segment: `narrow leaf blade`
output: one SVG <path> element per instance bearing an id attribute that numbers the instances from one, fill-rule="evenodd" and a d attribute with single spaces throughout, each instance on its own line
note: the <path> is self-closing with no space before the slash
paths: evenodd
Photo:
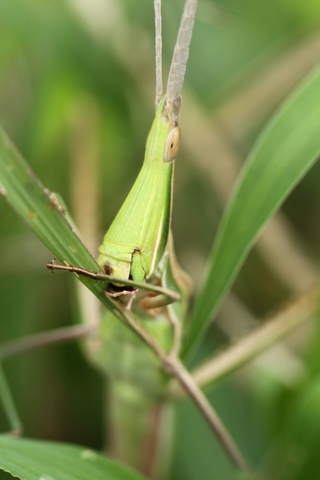
<path id="1" fill-rule="evenodd" d="M 67 218 L 67 214 L 55 195 L 44 187 L 11 142 L 6 133 L 0 129 L 0 193 L 14 210 L 18 213 L 37 235 L 41 240 L 61 262 L 81 267 L 96 272 L 101 272 L 100 268 L 80 239 Z M 82 276 L 80 280 L 111 310 L 120 315 L 122 314 L 114 302 L 104 295 L 104 284 Z"/>
<path id="2" fill-rule="evenodd" d="M 123 466 L 92 450 L 77 446 L 56 443 L 50 442 L 21 439 L 15 439 L 3 436 L 0 436 L 0 469 L 1 469 L 22 480 L 86 480 L 90 479 L 99 480 L 141 480 L 144 478 L 128 467 Z"/>
<path id="3" fill-rule="evenodd" d="M 243 169 L 234 191 L 219 226 L 202 290 L 196 301 L 192 316 L 190 330 L 184 346 L 184 356 L 189 354 L 203 336 L 217 311 L 224 297 L 229 290 L 250 249 L 264 226 L 299 181 L 315 162 L 320 152 L 320 104 L 319 100 L 320 82 L 320 72 L 318 68 L 283 105 L 262 133 Z"/>

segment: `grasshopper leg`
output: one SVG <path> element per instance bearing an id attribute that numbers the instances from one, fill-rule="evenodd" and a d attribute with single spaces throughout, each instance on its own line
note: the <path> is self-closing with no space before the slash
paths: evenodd
<path id="1" fill-rule="evenodd" d="M 131 290 L 133 291 L 124 290 L 117 292 L 111 292 L 105 291 L 104 294 L 109 297 L 116 298 L 120 297 L 124 295 L 129 295 L 130 297 L 130 298 L 126 306 L 126 310 L 130 310 L 134 299 L 138 290 L 137 289 Z"/>

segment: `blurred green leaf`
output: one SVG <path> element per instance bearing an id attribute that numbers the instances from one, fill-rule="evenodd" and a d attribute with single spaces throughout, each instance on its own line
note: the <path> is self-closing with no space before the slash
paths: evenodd
<path id="1" fill-rule="evenodd" d="M 22 480 L 86 480 L 90 479 L 99 480 L 138 480 L 143 478 L 135 472 L 128 468 L 114 462 L 101 454 L 83 447 L 79 447 L 49 442 L 39 442 L 31 440 L 9 438 L 9 437 L 0 436 L 0 468 L 16 477 Z"/>
<path id="2" fill-rule="evenodd" d="M 264 226 L 298 182 L 313 164 L 320 152 L 320 105 L 318 99 L 320 88 L 320 73 L 318 69 L 285 103 L 264 131 L 245 165 L 229 204 L 220 223 L 205 280 L 195 304 L 189 333 L 184 348 L 184 355 L 188 354 L 201 339 L 218 309 L 224 297 L 230 288 L 251 247 Z"/>
<path id="3" fill-rule="evenodd" d="M 320 378 L 314 378 L 304 385 L 303 389 L 299 393 L 293 404 L 289 410 L 288 424 L 288 428 L 290 431 L 290 437 L 294 443 L 307 450 L 317 446 L 320 438 Z"/>

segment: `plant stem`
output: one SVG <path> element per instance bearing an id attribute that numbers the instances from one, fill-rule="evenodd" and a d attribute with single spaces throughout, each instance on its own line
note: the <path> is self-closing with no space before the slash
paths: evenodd
<path id="1" fill-rule="evenodd" d="M 96 331 L 96 327 L 71 326 L 40 333 L 26 337 L 20 340 L 15 340 L 0 346 L 0 361 L 16 355 L 32 350 L 50 345 L 59 344 L 70 342 L 80 339 L 93 333 Z"/>
<path id="2" fill-rule="evenodd" d="M 251 333 L 247 335 L 218 355 L 205 362 L 192 372 L 192 376 L 197 385 L 203 387 L 214 383 L 247 363 L 261 353 L 303 325 L 317 314 L 319 299 L 318 287 L 314 287 L 307 292 L 297 298 L 267 321 L 261 326 L 257 328 Z M 184 396 L 184 393 L 178 385 L 172 385 L 172 393 L 174 397 L 180 396 Z"/>
<path id="3" fill-rule="evenodd" d="M 205 418 L 213 432 L 216 434 L 225 450 L 231 460 L 248 478 L 253 479 L 250 468 L 236 445 L 211 405 L 190 374 L 182 363 L 175 355 L 167 354 L 163 351 L 155 340 L 132 315 L 128 312 L 126 316 L 130 325 L 143 340 L 154 352 L 158 356 L 162 362 L 163 368 L 168 372 L 173 375 L 190 397 Z"/>
<path id="4" fill-rule="evenodd" d="M 167 470 L 170 463 L 173 433 L 173 418 L 174 412 L 172 402 L 157 400 L 146 395 L 138 386 L 117 380 L 111 380 L 108 385 L 107 400 L 108 448 L 107 453 L 117 460 L 123 461 L 136 469 L 149 479 L 158 480 L 166 478 Z"/>
<path id="5" fill-rule="evenodd" d="M 195 382 L 191 375 L 180 361 L 179 359 L 172 357 L 168 357 L 165 364 L 165 368 L 176 377 L 182 387 L 193 401 L 207 421 L 210 427 L 220 441 L 226 452 L 232 461 L 248 478 L 253 479 L 253 475 L 249 466 L 227 430 L 206 397 Z"/>

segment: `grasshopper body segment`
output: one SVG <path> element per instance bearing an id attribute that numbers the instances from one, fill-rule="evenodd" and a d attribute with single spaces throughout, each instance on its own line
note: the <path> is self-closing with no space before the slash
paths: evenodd
<path id="1" fill-rule="evenodd" d="M 173 159 L 177 152 L 180 138 L 177 125 L 165 112 L 166 99 L 164 96 L 158 106 L 153 124 L 147 140 L 144 162 L 137 178 L 131 190 L 105 236 L 102 244 L 99 249 L 98 263 L 107 274 L 123 279 L 131 279 L 140 283 L 150 277 L 163 255 L 167 244 L 170 225 L 173 170 Z M 166 154 L 170 147 L 170 155 Z M 170 144 L 168 148 L 168 139 Z"/>

